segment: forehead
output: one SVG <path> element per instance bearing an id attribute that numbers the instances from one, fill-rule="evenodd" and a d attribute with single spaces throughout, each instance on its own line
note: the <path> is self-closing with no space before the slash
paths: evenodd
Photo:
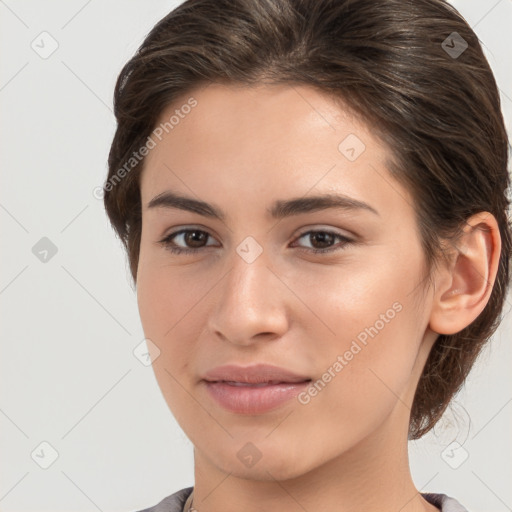
<path id="1" fill-rule="evenodd" d="M 386 160 L 390 155 L 389 150 L 372 133 L 371 129 L 328 96 L 309 86 L 295 85 L 259 85 L 252 87 L 214 84 L 190 91 L 163 111 L 157 126 L 165 128 L 146 158 L 141 180 L 141 188 L 144 204 L 163 190 L 173 189 L 204 198 L 214 193 L 221 202 L 228 199 L 242 203 L 259 202 L 261 210 L 266 206 L 261 204 L 261 197 L 303 196 L 310 190 L 338 192 L 360 199 L 371 199 L 372 194 L 389 197 L 400 195 L 407 200 L 407 192 L 396 183 L 389 187 L 390 176 L 386 168 Z"/>
<path id="2" fill-rule="evenodd" d="M 335 99 L 310 86 L 294 84 L 281 84 L 244 86 L 237 84 L 211 84 L 193 90 L 189 93 L 182 96 L 164 109 L 157 124 L 165 129 L 165 124 L 172 120 L 173 126 L 162 134 L 163 138 L 170 136 L 178 141 L 192 133 L 206 144 L 218 135 L 216 142 L 223 142 L 222 147 L 244 141 L 242 149 L 246 150 L 272 142 L 273 147 L 284 141 L 287 147 L 293 145 L 293 140 L 297 140 L 296 146 L 306 141 L 310 141 L 309 145 L 325 137 L 326 130 L 331 131 L 334 141 L 343 135 L 343 129 L 350 129 L 355 132 L 371 146 L 379 146 L 378 142 L 363 121 L 356 118 L 340 98 Z M 192 102 L 196 104 L 192 109 L 187 106 Z M 386 150 L 381 146 L 381 152 Z"/>

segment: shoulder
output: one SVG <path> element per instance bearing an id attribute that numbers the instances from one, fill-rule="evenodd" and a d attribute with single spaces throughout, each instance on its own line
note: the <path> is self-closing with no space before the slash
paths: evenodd
<path id="1" fill-rule="evenodd" d="M 168 496 L 154 506 L 136 512 L 182 512 L 183 507 L 188 497 L 191 493 L 194 487 L 188 487 L 180 490 Z"/>
<path id="2" fill-rule="evenodd" d="M 421 493 L 424 499 L 433 505 L 437 506 L 442 512 L 469 512 L 466 508 L 461 505 L 457 500 L 444 494 L 430 493 Z"/>

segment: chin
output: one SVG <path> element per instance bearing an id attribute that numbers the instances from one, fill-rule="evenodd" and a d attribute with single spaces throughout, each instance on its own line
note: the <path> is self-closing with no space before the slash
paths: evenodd
<path id="1" fill-rule="evenodd" d="M 253 443 L 249 442 L 231 441 L 212 454 L 210 444 L 207 456 L 216 467 L 223 472 L 239 478 L 261 481 L 281 481 L 299 477 L 314 468 L 315 464 L 312 459 L 309 465 L 302 441 L 296 447 L 288 446 L 284 443 L 271 444 L 263 441 Z"/>

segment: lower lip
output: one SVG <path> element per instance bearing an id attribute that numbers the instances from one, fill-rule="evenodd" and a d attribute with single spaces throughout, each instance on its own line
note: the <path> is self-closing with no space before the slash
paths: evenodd
<path id="1" fill-rule="evenodd" d="M 205 381 L 207 390 L 214 399 L 224 408 L 232 412 L 240 414 L 260 414 L 277 408 L 298 395 L 310 382 L 287 383 L 273 384 L 258 387 L 254 386 L 237 386 L 229 384 L 225 382 L 211 382 Z"/>

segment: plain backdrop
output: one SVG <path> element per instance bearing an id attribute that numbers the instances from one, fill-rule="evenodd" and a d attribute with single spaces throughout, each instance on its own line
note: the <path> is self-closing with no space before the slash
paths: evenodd
<path id="1" fill-rule="evenodd" d="M 1 325 L 0 392 L 0 512 L 132 511 L 151 506 L 176 490 L 193 484 L 192 446 L 167 408 L 150 366 L 144 366 L 134 354 L 144 338 L 125 255 L 108 222 L 101 202 L 92 192 L 105 181 L 107 156 L 115 125 L 111 105 L 116 75 L 137 48 L 151 27 L 180 2 L 157 0 L 62 0 L 58 1 L 0 0 L 0 136 L 2 185 L 0 189 L 1 250 L 0 285 Z M 423 492 L 442 492 L 455 497 L 472 512 L 503 512 L 512 510 L 511 474 L 512 390 L 511 303 L 509 295 L 503 323 L 483 353 L 462 392 L 435 431 L 409 446 L 414 483 Z M 477 33 L 497 79 L 509 133 L 512 126 L 512 0 L 461 0 L 453 2 Z"/>

